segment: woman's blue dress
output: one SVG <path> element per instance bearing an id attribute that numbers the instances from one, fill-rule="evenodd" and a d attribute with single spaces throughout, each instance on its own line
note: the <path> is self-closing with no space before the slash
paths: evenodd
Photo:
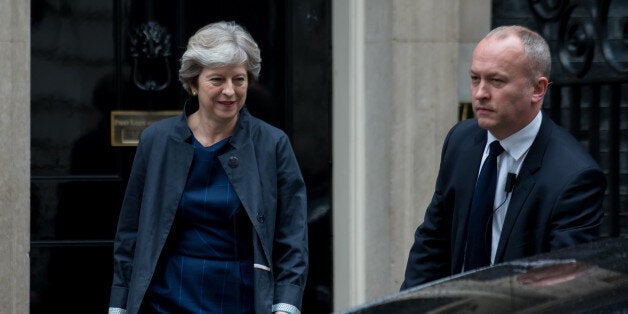
<path id="1" fill-rule="evenodd" d="M 253 289 L 252 226 L 248 219 L 239 199 L 217 157 L 227 144 L 228 138 L 208 147 L 202 146 L 197 140 L 193 139 L 195 154 L 172 230 L 156 269 L 143 306 L 143 313 L 254 313 Z"/>

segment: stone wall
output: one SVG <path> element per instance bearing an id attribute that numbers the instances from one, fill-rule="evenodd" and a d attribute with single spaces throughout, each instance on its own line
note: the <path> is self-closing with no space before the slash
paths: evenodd
<path id="1" fill-rule="evenodd" d="M 29 268 L 30 181 L 30 2 L 19 0 L 0 0 L 0 74 L 0 136 L 0 284 L 0 313 L 29 313 Z"/>
<path id="2" fill-rule="evenodd" d="M 432 195 L 439 164 L 442 144 L 448 130 L 458 120 L 458 103 L 468 101 L 468 69 L 472 50 L 476 43 L 490 28 L 490 0 L 473 1 L 453 0 L 351 0 L 333 2 L 333 71 L 334 75 L 333 102 L 333 135 L 334 309 L 339 310 L 399 291 L 415 229 L 422 220 Z"/>

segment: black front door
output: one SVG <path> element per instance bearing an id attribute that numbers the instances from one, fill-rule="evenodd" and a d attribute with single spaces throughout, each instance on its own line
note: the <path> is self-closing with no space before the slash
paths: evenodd
<path id="1" fill-rule="evenodd" d="M 31 153 L 31 313 L 101 313 L 106 311 L 112 274 L 112 244 L 118 215 L 135 150 L 133 129 L 120 130 L 116 122 L 129 115 L 152 116 L 157 113 L 180 112 L 186 97 L 177 78 L 179 61 L 188 37 L 201 26 L 217 20 L 234 20 L 249 30 L 260 46 L 263 60 L 260 82 L 250 90 L 247 104 L 253 114 L 286 131 L 291 138 L 308 186 L 311 266 L 304 302 L 304 313 L 327 313 L 331 311 L 331 230 L 330 226 L 331 68 L 331 23 L 330 4 L 320 0 L 297 4 L 271 0 L 253 1 L 151 1 L 31 0 Z"/>

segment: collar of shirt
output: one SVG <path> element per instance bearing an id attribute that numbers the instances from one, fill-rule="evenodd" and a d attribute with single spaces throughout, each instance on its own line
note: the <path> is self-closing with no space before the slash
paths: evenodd
<path id="1" fill-rule="evenodd" d="M 507 154 L 512 158 L 515 163 L 521 164 L 522 157 L 525 156 L 532 144 L 540 128 L 542 120 L 542 114 L 540 110 L 534 119 L 524 128 L 512 135 L 500 141 L 499 141 Z M 498 139 L 489 132 L 487 132 L 487 142 L 485 148 L 485 156 L 488 156 L 490 143 Z M 518 166 L 515 172 L 518 173 Z"/>
<path id="2" fill-rule="evenodd" d="M 491 261 L 494 262 L 495 257 L 503 225 L 510 201 L 510 191 L 506 191 L 506 179 L 509 173 L 513 173 L 517 175 L 530 148 L 540 129 L 542 118 L 540 110 L 536 117 L 525 127 L 521 130 L 505 139 L 500 141 L 500 143 L 507 153 L 499 156 L 497 161 L 498 165 L 498 175 L 494 206 L 494 215 L 492 221 L 492 236 Z M 488 131 L 487 143 L 485 150 L 485 157 L 488 156 L 489 148 L 489 144 L 497 139 Z"/>

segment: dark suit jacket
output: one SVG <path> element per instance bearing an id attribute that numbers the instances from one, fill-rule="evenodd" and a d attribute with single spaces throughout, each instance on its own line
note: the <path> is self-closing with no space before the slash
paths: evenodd
<path id="1" fill-rule="evenodd" d="M 271 313 L 272 304 L 286 303 L 300 308 L 308 269 L 306 190 L 297 162 L 287 136 L 281 131 L 253 117 L 243 108 L 234 133 L 229 142 L 230 147 L 219 158 L 253 226 L 254 284 L 255 308 L 257 313 Z M 114 273 L 109 307 L 126 309 L 128 314 L 137 313 L 149 285 L 158 260 L 171 228 L 186 182 L 194 151 L 186 116 L 198 108 L 196 103 L 196 108 L 186 106 L 187 113 L 157 122 L 146 129 L 141 136 L 121 211 L 114 246 Z"/>
<path id="2" fill-rule="evenodd" d="M 541 127 L 524 161 L 512 194 L 495 257 L 495 264 L 595 240 L 603 217 L 602 203 L 606 186 L 605 176 L 596 163 L 577 141 L 570 134 L 544 115 Z M 447 136 L 442 151 L 440 168 L 433 197 L 427 209 L 424 221 L 415 231 L 415 241 L 410 251 L 402 290 L 460 272 L 463 264 L 467 220 L 479 167 L 487 139 L 487 131 L 479 127 L 476 119 L 469 119 L 459 123 L 452 128 Z"/>

